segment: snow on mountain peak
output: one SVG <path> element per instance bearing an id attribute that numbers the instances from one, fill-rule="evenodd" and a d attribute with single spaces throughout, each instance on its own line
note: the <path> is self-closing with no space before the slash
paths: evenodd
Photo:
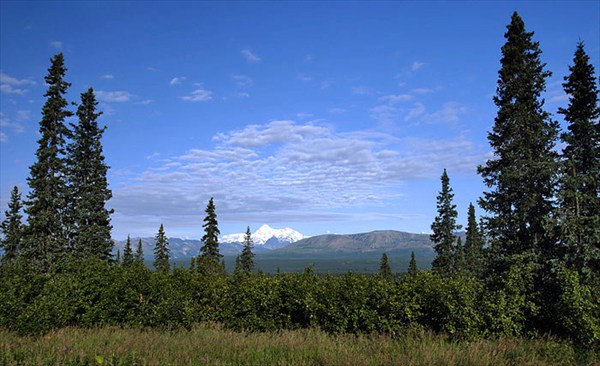
<path id="1" fill-rule="evenodd" d="M 252 240 L 255 245 L 263 245 L 270 239 L 274 237 L 280 241 L 292 243 L 306 237 L 304 235 L 290 228 L 278 229 L 273 228 L 266 224 L 264 224 L 251 235 Z M 234 234 L 223 235 L 221 238 L 221 242 L 228 243 L 238 242 L 243 243 L 245 234 L 243 233 L 236 233 Z"/>

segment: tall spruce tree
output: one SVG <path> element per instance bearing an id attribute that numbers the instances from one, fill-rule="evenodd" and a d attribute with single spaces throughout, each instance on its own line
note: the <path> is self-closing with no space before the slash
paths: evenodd
<path id="1" fill-rule="evenodd" d="M 545 90 L 545 81 L 551 74 L 540 60 L 541 51 L 538 42 L 532 42 L 533 32 L 527 32 L 520 16 L 515 11 L 505 34 L 506 42 L 502 48 L 502 56 L 496 95 L 493 100 L 498 109 L 493 130 L 487 135 L 495 156 L 477 169 L 489 189 L 478 202 L 488 214 L 482 219 L 491 243 L 491 263 L 497 272 L 502 273 L 514 264 L 539 263 L 552 256 L 555 242 L 549 224 L 554 209 L 553 200 L 555 190 L 557 163 L 557 153 L 553 150 L 558 131 L 558 125 L 543 108 L 544 101 L 541 95 Z"/>
<path id="2" fill-rule="evenodd" d="M 418 271 L 416 259 L 414 251 L 411 252 L 411 257 L 408 268 L 408 275 L 413 276 L 415 276 L 416 275 Z"/>
<path id="3" fill-rule="evenodd" d="M 128 267 L 132 265 L 134 261 L 134 257 L 133 250 L 131 244 L 131 240 L 129 235 L 128 235 L 125 246 L 123 252 L 123 256 L 122 261 L 123 267 Z"/>
<path id="4" fill-rule="evenodd" d="M 11 198 L 8 205 L 8 209 L 5 213 L 5 220 L 0 225 L 0 231 L 2 234 L 2 238 L 0 238 L 0 248 L 3 249 L 4 253 L 2 257 L 2 264 L 12 263 L 17 259 L 20 254 L 22 244 L 23 232 L 24 227 L 23 227 L 21 211 L 22 207 L 21 196 L 17 186 L 14 186 L 11 194 Z"/>
<path id="5" fill-rule="evenodd" d="M 139 238 L 136 251 L 134 255 L 134 262 L 139 264 L 143 264 L 144 260 L 143 247 L 141 238 Z"/>
<path id="6" fill-rule="evenodd" d="M 114 244 L 111 238 L 110 214 L 114 211 L 106 209 L 106 203 L 112 196 L 112 192 L 108 187 L 107 176 L 108 166 L 105 164 L 101 139 L 106 127 L 99 128 L 97 120 L 103 113 L 95 111 L 98 104 L 93 89 L 89 88 L 86 92 L 81 94 L 81 103 L 77 110 L 78 124 L 71 124 L 73 130 L 72 141 L 67 147 L 67 154 L 69 186 L 69 247 L 76 258 L 96 258 L 109 261 Z"/>
<path id="7" fill-rule="evenodd" d="M 156 270 L 160 272 L 170 272 L 170 257 L 167 238 L 165 234 L 163 225 L 162 223 L 156 236 L 156 240 L 154 252 L 154 260 L 153 264 Z"/>
<path id="8" fill-rule="evenodd" d="M 468 209 L 468 218 L 466 230 L 466 236 L 464 248 L 465 266 L 466 272 L 478 278 L 482 275 L 484 268 L 484 253 L 483 251 L 484 241 L 478 226 L 475 212 L 475 208 L 471 202 Z"/>
<path id="9" fill-rule="evenodd" d="M 563 88 L 569 96 L 569 103 L 566 109 L 560 107 L 559 112 L 568 124 L 567 131 L 560 136 L 565 144 L 562 155 L 562 170 L 559 194 L 562 244 L 566 247 L 568 263 L 586 277 L 592 273 L 600 274 L 600 113 L 597 82 L 594 68 L 585 52 L 583 42 L 578 42 L 574 56 L 573 65 L 569 67 L 570 74 L 564 78 Z"/>
<path id="10" fill-rule="evenodd" d="M 467 273 L 467 268 L 465 258 L 464 247 L 462 243 L 462 238 L 457 236 L 455 247 L 455 252 L 453 258 L 454 273 L 459 274 L 463 274 Z"/>
<path id="11" fill-rule="evenodd" d="M 70 221 L 65 218 L 68 194 L 67 185 L 67 174 L 64 159 L 66 139 L 71 135 L 64 123 L 66 118 L 72 116 L 72 112 L 67 110 L 68 103 L 64 96 L 70 84 L 64 80 L 66 70 L 62 53 L 58 53 L 51 60 L 51 65 L 45 78 L 48 89 L 44 95 L 47 99 L 43 107 L 39 131 L 41 135 L 36 153 L 37 160 L 30 168 L 30 175 L 28 182 L 30 188 L 25 211 L 28 216 L 28 224 L 26 233 L 24 254 L 40 271 L 47 272 L 53 264 L 64 257 L 67 242 L 66 235 L 65 222 Z"/>
<path id="12" fill-rule="evenodd" d="M 383 253 L 381 257 L 380 264 L 379 275 L 383 278 L 389 280 L 393 279 L 393 274 L 390 266 L 388 257 L 386 253 Z"/>
<path id="13" fill-rule="evenodd" d="M 254 258 L 255 254 L 252 252 L 253 246 L 254 248 L 253 242 L 251 236 L 250 228 L 248 225 L 244 238 L 244 244 L 243 242 L 244 247 L 239 257 L 239 261 L 236 265 L 236 271 L 241 272 L 248 274 L 251 273 L 254 267 Z"/>
<path id="14" fill-rule="evenodd" d="M 205 233 L 201 240 L 204 244 L 200 249 L 200 254 L 197 260 L 198 267 L 205 266 L 209 266 L 212 270 L 216 270 L 220 265 L 220 261 L 223 256 L 219 252 L 219 248 L 218 237 L 220 234 L 214 202 L 211 196 L 205 211 L 206 214 L 203 226 Z"/>
<path id="15" fill-rule="evenodd" d="M 441 177 L 442 188 L 437 197 L 437 210 L 438 214 L 435 218 L 431 226 L 433 233 L 430 237 L 437 255 L 432 264 L 432 270 L 445 276 L 451 276 L 455 273 L 454 263 L 456 231 L 462 227 L 456 223 L 458 214 L 456 209 L 456 205 L 453 202 L 454 194 L 449 182 L 449 178 L 445 168 Z"/>

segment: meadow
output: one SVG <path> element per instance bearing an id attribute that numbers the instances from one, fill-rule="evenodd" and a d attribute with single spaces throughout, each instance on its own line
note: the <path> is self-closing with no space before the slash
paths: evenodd
<path id="1" fill-rule="evenodd" d="M 52 331 L 42 336 L 20 336 L 5 330 L 0 330 L 0 365 L 215 365 L 575 365 L 600 365 L 600 356 L 596 353 L 575 348 L 571 343 L 545 338 L 532 339 L 516 338 L 480 339 L 472 341 L 456 341 L 443 335 L 420 331 L 408 331 L 400 336 L 339 334 L 334 335 L 315 329 L 307 329 L 270 332 L 249 332 L 228 330 L 216 324 L 202 324 L 189 330 L 179 329 L 170 331 L 144 328 L 103 327 L 99 328 L 68 327 Z"/>

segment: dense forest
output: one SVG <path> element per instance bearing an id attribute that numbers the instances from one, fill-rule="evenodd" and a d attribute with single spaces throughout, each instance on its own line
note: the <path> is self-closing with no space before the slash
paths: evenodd
<path id="1" fill-rule="evenodd" d="M 153 271 L 145 266 L 141 244 L 128 241 L 122 253 L 112 256 L 111 213 L 105 206 L 111 197 L 101 141 L 104 130 L 99 124 L 98 104 L 92 87 L 83 93 L 74 113 L 65 97 L 69 86 L 62 52 L 53 57 L 45 80 L 48 87 L 42 112 L 36 162 L 30 167 L 29 192 L 25 200 L 15 186 L 1 229 L 0 304 L 0 327 L 21 334 L 42 334 L 53 329 L 70 326 L 88 327 L 106 325 L 176 328 L 214 322 L 235 330 L 289 330 L 314 327 L 330 332 L 401 334 L 410 330 L 434 331 L 462 339 L 548 334 L 571 341 L 580 348 L 600 349 L 600 116 L 596 74 L 582 42 L 578 43 L 562 87 L 569 97 L 568 104 L 556 111 L 545 111 L 543 97 L 550 72 L 543 62 L 540 47 L 515 11 L 506 30 L 494 102 L 497 107 L 495 122 L 487 137 L 494 157 L 477 168 L 487 188 L 477 203 L 484 213 L 478 222 L 474 204 L 469 206 L 465 243 L 456 235 L 460 227 L 449 174 L 444 169 L 437 198 L 437 214 L 431 226 L 436 257 L 429 272 L 418 269 L 413 255 L 408 273 L 393 274 L 384 253 L 379 275 L 350 273 L 340 276 L 315 274 L 310 267 L 301 273 L 269 274 L 255 270 L 252 239 L 249 227 L 232 275 L 227 273 L 219 250 L 217 206 L 211 197 L 205 209 L 203 246 L 187 268 L 171 268 L 167 235 L 162 224 L 157 231 Z M 562 114 L 567 128 L 562 132 L 550 112 Z M 67 125 L 66 119 L 74 114 L 78 122 Z"/>

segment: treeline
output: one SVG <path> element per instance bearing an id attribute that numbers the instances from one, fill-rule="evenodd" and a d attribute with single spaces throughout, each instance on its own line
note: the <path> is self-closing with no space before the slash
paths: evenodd
<path id="1" fill-rule="evenodd" d="M 302 274 L 253 274 L 252 242 L 249 227 L 233 276 L 227 276 L 219 249 L 217 215 L 212 197 L 207 205 L 201 250 L 188 269 L 170 269 L 167 237 L 162 224 L 157 235 L 153 273 L 143 266 L 141 244 L 134 255 L 130 240 L 116 261 L 111 257 L 110 212 L 104 208 L 109 196 L 100 140 L 103 130 L 97 127 L 96 103 L 92 88 L 82 95 L 82 102 L 77 111 L 80 123 L 67 130 L 63 123 L 70 114 L 66 109 L 63 55 L 54 56 L 46 81 L 49 86 L 41 123 L 37 162 L 31 167 L 30 190 L 26 203 L 27 225 L 21 224 L 19 192 L 15 189 L 2 227 L 4 255 L 1 268 L 0 325 L 26 334 L 68 325 L 135 324 L 150 326 L 186 326 L 205 321 L 217 321 L 237 329 L 268 330 L 318 326 L 329 331 L 400 333 L 404 328 L 424 328 L 465 337 L 538 334 L 552 334 L 574 340 L 580 345 L 598 347 L 600 340 L 600 132 L 597 79 L 582 42 L 578 43 L 569 73 L 562 84 L 570 102 L 558 110 L 568 125 L 563 133 L 544 106 L 546 79 L 552 75 L 541 60 L 541 50 L 517 13 L 513 14 L 505 35 L 495 103 L 499 110 L 488 138 L 495 157 L 477 168 L 487 187 L 478 203 L 485 213 L 478 224 L 473 204 L 469 206 L 465 243 L 458 238 L 457 210 L 448 174 L 444 169 L 431 238 L 437 254 L 430 273 L 418 272 L 413 254 L 409 274 L 395 278 L 384 254 L 379 275 L 316 276 L 309 270 Z M 559 142 L 565 146 L 560 153 L 556 146 Z"/>
<path id="2" fill-rule="evenodd" d="M 443 277 L 431 271 L 418 271 L 414 274 L 392 277 L 349 273 L 345 275 L 318 275 L 308 269 L 302 273 L 283 274 L 241 273 L 230 275 L 202 273 L 191 269 L 177 268 L 170 272 L 152 271 L 139 262 L 127 267 L 111 265 L 104 261 L 92 259 L 84 261 L 72 261 L 60 266 L 53 275 L 42 274 L 17 265 L 5 265 L 0 270 L 0 326 L 22 334 L 41 334 L 51 329 L 69 326 L 93 327 L 107 325 L 171 328 L 182 327 L 190 328 L 202 322 L 217 322 L 235 330 L 268 331 L 316 327 L 328 332 L 373 333 L 400 335 L 409 330 L 430 330 L 446 333 L 460 339 L 488 337 L 536 335 L 539 329 L 533 326 L 519 273 L 511 273 L 504 289 L 490 289 L 481 281 L 469 276 Z M 549 320 L 545 327 L 555 336 L 570 339 L 583 347 L 598 347 L 597 331 L 598 318 L 594 316 L 594 307 L 598 300 L 598 294 L 581 285 L 573 271 L 565 270 L 555 276 L 557 288 L 562 288 L 560 298 L 546 309 Z"/>

